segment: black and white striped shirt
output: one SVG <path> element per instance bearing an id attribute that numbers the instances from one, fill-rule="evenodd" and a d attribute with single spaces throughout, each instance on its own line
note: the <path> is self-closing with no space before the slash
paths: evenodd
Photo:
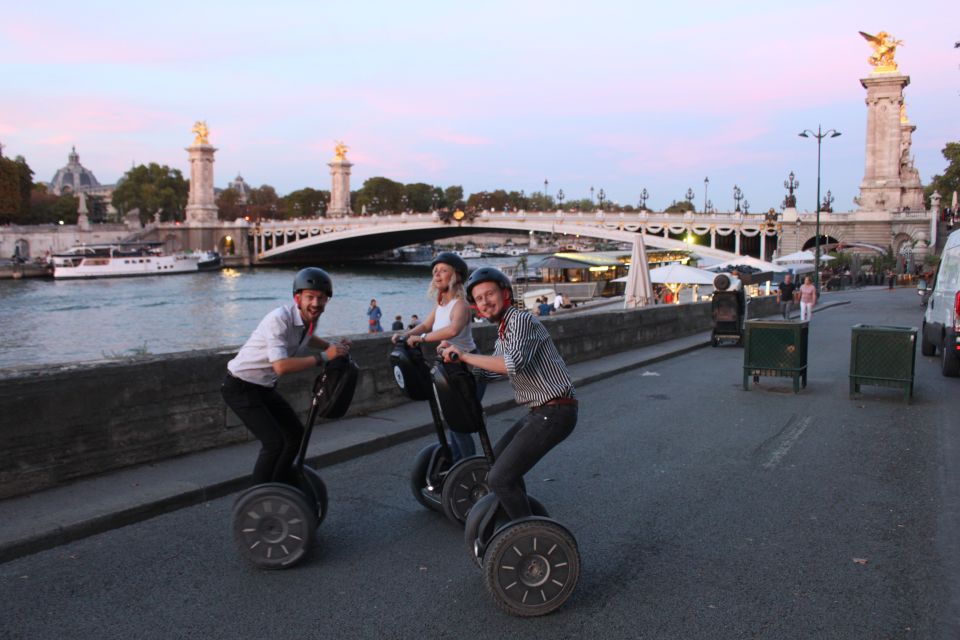
<path id="1" fill-rule="evenodd" d="M 520 404 L 538 406 L 554 398 L 574 397 L 574 390 L 569 373 L 546 328 L 529 312 L 509 306 L 501 320 L 493 355 L 503 357 L 511 383 L 514 389 L 516 401 Z"/>

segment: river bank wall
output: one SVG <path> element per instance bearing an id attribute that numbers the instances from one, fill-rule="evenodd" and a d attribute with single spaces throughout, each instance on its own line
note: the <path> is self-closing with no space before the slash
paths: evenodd
<path id="1" fill-rule="evenodd" d="M 228 361 L 237 349 L 231 348 L 132 358 L 118 362 L 38 367 L 0 373 L 0 499 L 41 490 L 87 476 L 252 439 L 250 434 L 224 404 L 219 392 Z M 567 315 L 543 320 L 562 355 L 569 364 L 709 330 L 712 324 L 709 302 Z M 349 415 L 363 414 L 407 402 L 397 387 L 387 360 L 390 349 L 389 334 L 353 336 L 352 354 L 362 371 Z M 306 372 L 281 379 L 279 390 L 305 418 L 315 372 Z M 491 352 L 496 335 L 493 325 L 475 325 L 473 334 L 482 352 Z M 777 313 L 774 297 L 754 299 L 749 307 L 752 318 Z M 318 437 L 322 437 L 323 424 L 318 425 Z"/>

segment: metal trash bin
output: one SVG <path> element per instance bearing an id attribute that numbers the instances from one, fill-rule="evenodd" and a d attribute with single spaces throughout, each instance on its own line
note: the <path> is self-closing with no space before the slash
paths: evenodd
<path id="1" fill-rule="evenodd" d="M 807 383 L 808 339 L 809 322 L 773 320 L 750 320 L 745 323 L 743 379 L 744 390 L 749 390 L 749 380 L 752 375 L 755 383 L 759 381 L 759 376 L 789 377 L 793 378 L 793 389 L 796 394 L 801 387 L 805 388 Z"/>
<path id="2" fill-rule="evenodd" d="M 850 366 L 849 376 L 851 397 L 860 392 L 861 385 L 868 385 L 900 388 L 904 389 L 904 399 L 909 402 L 913 394 L 915 366 L 916 339 L 918 331 L 917 327 L 884 326 L 857 324 L 852 327 Z"/>

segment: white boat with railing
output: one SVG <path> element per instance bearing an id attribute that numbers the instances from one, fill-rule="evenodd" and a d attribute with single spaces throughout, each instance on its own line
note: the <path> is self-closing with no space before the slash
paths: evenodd
<path id="1" fill-rule="evenodd" d="M 197 272 L 200 254 L 181 254 L 167 255 L 162 252 L 162 245 L 158 243 L 119 243 L 115 244 L 90 244 L 76 246 L 63 253 L 52 255 L 55 279 L 66 279 L 160 275 Z"/>

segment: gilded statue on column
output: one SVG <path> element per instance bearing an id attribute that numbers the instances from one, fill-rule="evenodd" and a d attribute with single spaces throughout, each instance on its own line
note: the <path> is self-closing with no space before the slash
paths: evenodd
<path id="1" fill-rule="evenodd" d="M 335 160 L 340 161 L 346 160 L 346 154 L 349 148 L 341 141 L 336 141 L 335 146 Z"/>
<path id="2" fill-rule="evenodd" d="M 868 62 L 874 67 L 873 73 L 886 73 L 898 71 L 898 66 L 894 59 L 897 46 L 903 45 L 902 40 L 895 40 L 891 35 L 884 31 L 880 31 L 876 36 L 860 31 L 860 35 L 863 36 L 874 50 L 874 54 L 868 58 Z"/>
<path id="3" fill-rule="evenodd" d="M 194 142 L 195 145 L 204 145 L 209 144 L 208 138 L 209 132 L 207 125 L 205 121 L 196 121 L 191 131 L 192 133 L 196 134 Z"/>

